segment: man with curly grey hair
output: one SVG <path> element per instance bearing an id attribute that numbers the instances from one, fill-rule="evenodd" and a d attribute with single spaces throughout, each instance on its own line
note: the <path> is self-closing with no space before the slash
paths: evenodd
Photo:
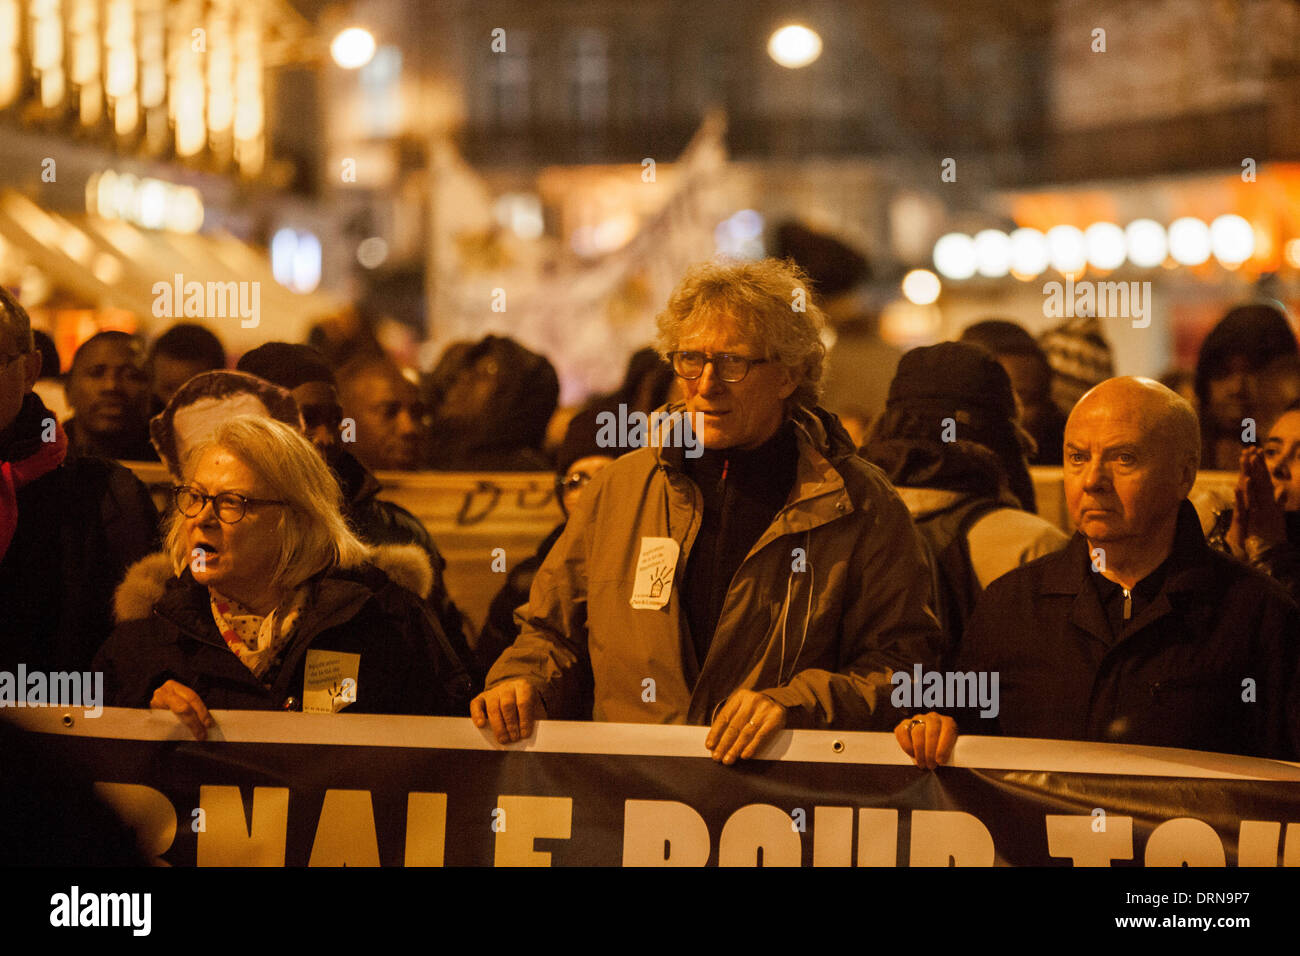
<path id="1" fill-rule="evenodd" d="M 717 762 L 753 757 L 783 728 L 889 729 L 897 718 L 888 704 L 891 673 L 935 658 L 941 636 L 929 602 L 929 578 L 919 542 L 906 509 L 878 469 L 861 460 L 837 419 L 817 405 L 824 352 L 820 334 L 825 320 L 798 268 L 772 259 L 753 263 L 705 263 L 688 270 L 659 319 L 659 349 L 684 385 L 685 401 L 667 407 L 668 414 L 686 413 L 704 448 L 694 459 L 677 443 L 659 440 L 619 458 L 596 475 L 534 580 L 528 603 L 517 612 L 522 634 L 491 668 L 486 691 L 471 704 L 472 719 L 504 744 L 530 735 L 537 717 L 710 725 L 704 745 Z"/>

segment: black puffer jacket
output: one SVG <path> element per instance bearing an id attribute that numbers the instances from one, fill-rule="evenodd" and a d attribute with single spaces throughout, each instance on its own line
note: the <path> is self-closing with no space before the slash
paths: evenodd
<path id="1" fill-rule="evenodd" d="M 105 459 L 78 456 L 70 450 L 63 464 L 17 491 L 18 517 L 14 537 L 0 565 L 0 670 L 12 671 L 20 661 L 30 670 L 85 670 L 112 629 L 111 596 L 131 564 L 158 548 L 158 516 L 146 487 L 126 468 Z M 38 396 L 30 392 L 0 448 L 0 460 L 13 462 L 28 458 L 41 447 L 42 423 L 51 416 Z"/>
<path id="2" fill-rule="evenodd" d="M 147 707 L 156 688 L 171 678 L 194 690 L 209 709 L 301 710 L 306 656 L 310 649 L 360 654 L 355 701 L 342 712 L 463 716 L 468 712 L 468 701 L 478 689 L 424 604 L 395 578 L 417 589 L 428 589 L 428 567 L 420 550 L 410 545 L 377 547 L 372 564 L 326 572 L 311 581 L 312 592 L 289 645 L 265 687 L 225 644 L 212 616 L 208 589 L 194 581 L 188 567 L 180 578 L 173 577 L 165 554 L 154 554 L 132 568 L 116 597 L 117 627 L 94 663 L 105 672 L 105 692 L 110 706 Z"/>
<path id="3" fill-rule="evenodd" d="M 468 662 L 475 662 L 469 648 L 468 622 L 451 597 L 445 585 L 444 574 L 446 562 L 426 528 L 415 515 L 398 504 L 377 498 L 382 487 L 374 475 L 353 456 L 345 451 L 337 456 L 334 467 L 344 498 L 343 514 L 354 531 L 364 542 L 373 545 L 415 544 L 427 554 L 432 572 L 432 581 L 426 599 L 459 656 Z M 487 668 L 475 666 L 474 677 L 480 682 Z"/>

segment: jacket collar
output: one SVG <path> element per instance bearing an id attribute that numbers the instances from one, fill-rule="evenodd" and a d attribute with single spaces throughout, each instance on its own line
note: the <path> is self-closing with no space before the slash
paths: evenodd
<path id="1" fill-rule="evenodd" d="M 1180 506 L 1164 584 L 1157 596 L 1130 625 L 1130 629 L 1138 630 L 1184 603 L 1188 593 L 1209 593 L 1215 578 L 1214 571 L 1206 559 L 1210 552 L 1194 507 L 1185 499 Z M 1039 593 L 1076 596 L 1069 621 L 1088 633 L 1108 643 L 1112 640 L 1109 622 L 1089 575 L 1093 573 L 1091 551 L 1086 537 L 1077 531 L 1065 548 L 1046 559 L 1046 566 Z"/>

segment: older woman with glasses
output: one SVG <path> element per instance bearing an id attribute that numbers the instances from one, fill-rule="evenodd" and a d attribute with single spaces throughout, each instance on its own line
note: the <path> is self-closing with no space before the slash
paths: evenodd
<path id="1" fill-rule="evenodd" d="M 264 415 L 232 417 L 186 455 L 181 483 L 173 489 L 174 510 L 166 522 L 164 550 L 134 565 L 116 595 L 117 626 L 95 664 L 105 672 L 108 701 L 117 706 L 148 706 L 173 711 L 200 740 L 214 723 L 208 708 L 298 710 L 321 713 L 463 714 L 472 690 L 464 665 L 420 600 L 433 581 L 427 557 L 414 545 L 369 547 L 353 536 L 341 514 L 338 485 L 310 443 L 293 429 Z"/>

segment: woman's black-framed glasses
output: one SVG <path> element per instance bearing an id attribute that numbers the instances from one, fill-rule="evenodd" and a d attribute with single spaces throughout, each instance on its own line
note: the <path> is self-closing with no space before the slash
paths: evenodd
<path id="1" fill-rule="evenodd" d="M 707 353 L 700 351 L 672 351 L 671 356 L 674 370 L 678 376 L 686 380 L 695 380 L 702 376 L 705 365 L 711 362 L 714 366 L 715 372 L 721 381 L 733 384 L 743 381 L 753 366 L 766 363 L 772 360 L 751 358 L 731 353 Z"/>
<path id="2" fill-rule="evenodd" d="M 249 505 L 288 505 L 288 502 L 269 499 L 250 498 L 233 492 L 224 492 L 214 495 L 203 494 L 188 486 L 173 486 L 172 492 L 175 505 L 183 516 L 193 518 L 201 514 L 208 501 L 212 501 L 216 515 L 221 522 L 233 525 L 243 519 Z"/>

